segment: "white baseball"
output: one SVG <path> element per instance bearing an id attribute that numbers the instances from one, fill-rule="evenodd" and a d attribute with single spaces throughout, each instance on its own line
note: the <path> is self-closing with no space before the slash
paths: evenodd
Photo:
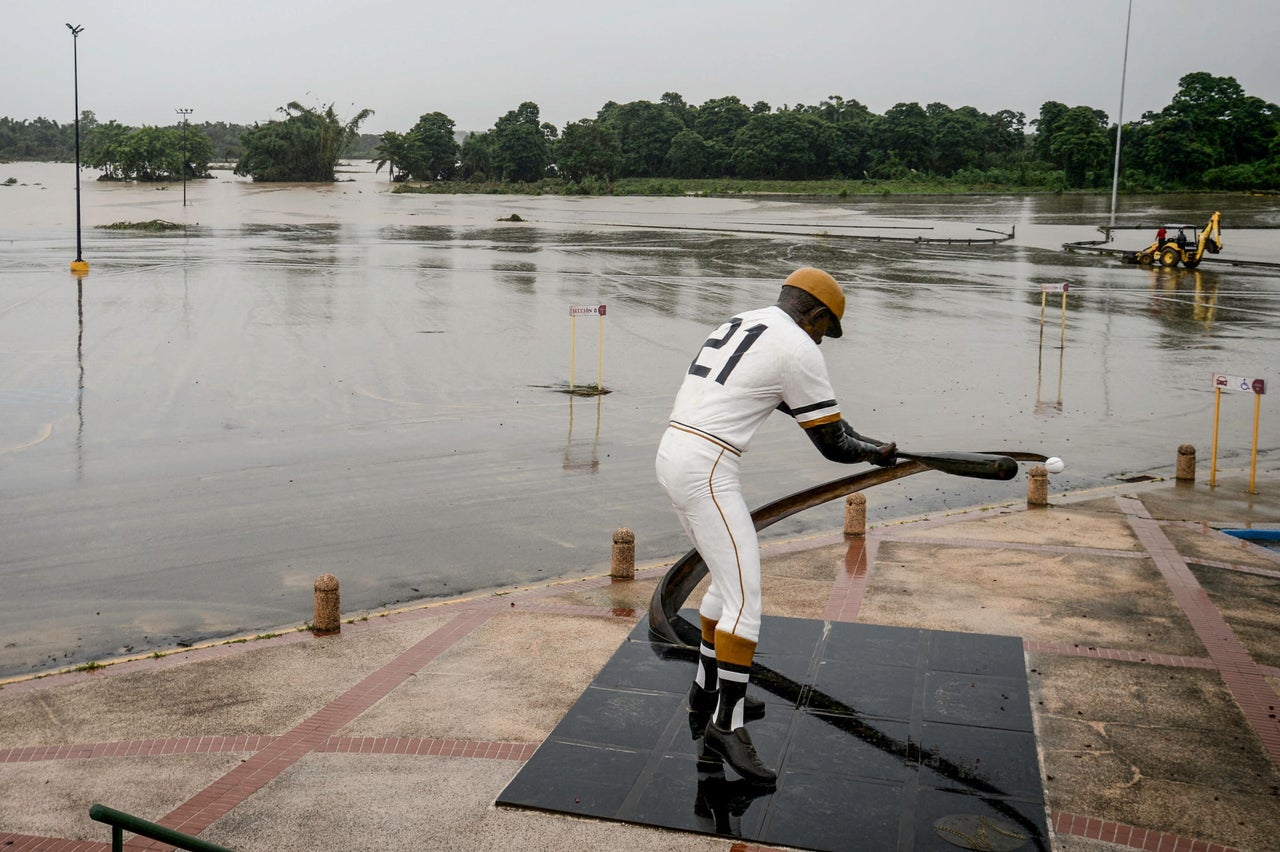
<path id="1" fill-rule="evenodd" d="M 1046 460 L 1045 465 L 1046 470 L 1052 474 L 1057 474 L 1062 472 L 1065 468 L 1065 463 L 1059 457 L 1052 457 Z"/>

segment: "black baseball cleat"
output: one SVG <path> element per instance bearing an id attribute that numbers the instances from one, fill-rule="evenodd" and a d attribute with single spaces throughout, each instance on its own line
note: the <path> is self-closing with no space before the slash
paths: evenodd
<path id="1" fill-rule="evenodd" d="M 688 705 L 693 712 L 710 714 L 714 712 L 717 706 L 719 695 L 719 690 L 706 690 L 695 681 L 691 686 L 688 695 Z M 744 698 L 744 721 L 753 721 L 765 717 L 765 702 L 749 695 Z"/>
<path id="2" fill-rule="evenodd" d="M 729 731 L 719 727 L 714 721 L 708 724 L 704 737 L 704 748 L 712 754 L 720 756 L 745 780 L 761 786 L 776 786 L 776 774 L 761 761 L 745 727 Z"/>

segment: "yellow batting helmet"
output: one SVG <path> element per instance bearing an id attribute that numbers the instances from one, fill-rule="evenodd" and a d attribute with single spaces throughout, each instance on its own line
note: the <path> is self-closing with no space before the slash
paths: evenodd
<path id="1" fill-rule="evenodd" d="M 842 322 L 845 306 L 845 297 L 838 282 L 827 272 L 811 267 L 804 267 L 792 272 L 784 282 L 783 286 L 791 286 L 806 292 L 813 296 L 827 308 L 835 318 L 834 328 L 825 336 L 835 338 L 842 337 Z"/>

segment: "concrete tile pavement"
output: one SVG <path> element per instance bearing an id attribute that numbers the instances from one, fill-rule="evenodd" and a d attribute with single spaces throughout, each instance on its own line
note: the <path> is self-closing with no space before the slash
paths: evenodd
<path id="1" fill-rule="evenodd" d="M 319 639 L 303 632 L 8 684 L 0 690 L 0 850 L 99 850 L 109 848 L 109 830 L 87 818 L 88 806 L 97 801 L 240 850 L 453 848 L 750 849 L 738 841 L 493 807 L 493 801 L 623 640 L 644 611 L 664 564 L 643 566 L 633 582 L 596 577 L 451 601 L 345 623 L 341 635 Z M 769 614 L 1013 635 L 1023 637 L 1055 850 L 1273 849 L 1280 834 L 1280 555 L 1219 533 L 1219 525 L 1280 525 L 1280 480 L 1272 469 L 1259 480 L 1259 495 L 1243 495 L 1248 477 L 1220 473 L 1218 488 L 1162 481 L 1052 498 L 1050 508 L 990 507 L 940 516 L 874 523 L 865 540 L 829 535 L 765 546 L 765 606 Z M 164 848 L 136 840 L 130 848 Z"/>

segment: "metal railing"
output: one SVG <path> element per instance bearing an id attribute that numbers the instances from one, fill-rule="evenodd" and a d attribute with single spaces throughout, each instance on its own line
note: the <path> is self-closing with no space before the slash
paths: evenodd
<path id="1" fill-rule="evenodd" d="M 101 804 L 93 804 L 89 811 L 89 818 L 112 826 L 112 852 L 124 852 L 123 832 L 127 831 L 153 840 L 157 840 L 190 852 L 234 852 L 226 847 L 208 842 Z"/>

